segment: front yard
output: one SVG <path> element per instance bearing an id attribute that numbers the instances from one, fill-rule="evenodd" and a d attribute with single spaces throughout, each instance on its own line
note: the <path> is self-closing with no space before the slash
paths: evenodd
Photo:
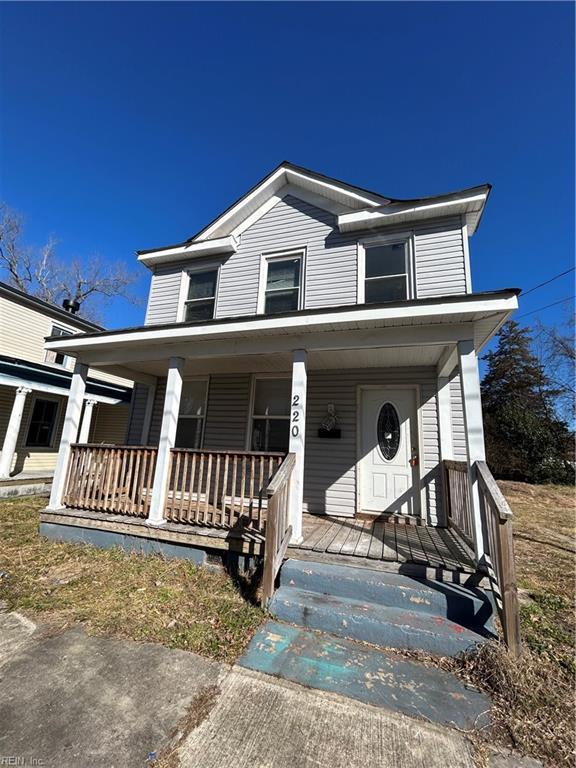
<path id="1" fill-rule="evenodd" d="M 47 501 L 38 497 L 0 501 L 0 600 L 6 600 L 9 609 L 17 609 L 57 631 L 81 621 L 89 632 L 161 643 L 169 647 L 192 651 L 221 661 L 234 662 L 264 618 L 263 612 L 245 599 L 230 577 L 223 573 L 214 573 L 183 561 L 126 554 L 119 550 L 100 550 L 90 546 L 51 542 L 38 536 L 39 512 Z"/>

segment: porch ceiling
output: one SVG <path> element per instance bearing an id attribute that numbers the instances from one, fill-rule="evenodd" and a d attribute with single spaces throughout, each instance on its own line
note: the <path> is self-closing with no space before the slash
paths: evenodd
<path id="1" fill-rule="evenodd" d="M 434 365 L 460 341 L 472 339 L 479 350 L 518 306 L 515 291 L 503 291 L 498 293 L 424 299 L 394 304 L 343 307 L 272 316 L 238 317 L 201 324 L 180 324 L 146 327 L 71 337 L 50 338 L 45 347 L 76 356 L 94 368 L 103 368 L 120 375 L 139 372 L 145 375 L 163 375 L 170 357 L 181 357 L 189 361 L 187 374 L 237 370 L 256 371 L 281 371 L 290 369 L 293 349 L 308 350 L 310 368 L 371 367 Z"/>

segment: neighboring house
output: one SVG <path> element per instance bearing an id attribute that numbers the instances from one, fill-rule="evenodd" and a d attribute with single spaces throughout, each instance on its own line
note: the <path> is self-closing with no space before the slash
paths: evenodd
<path id="1" fill-rule="evenodd" d="M 50 477 L 55 467 L 72 375 L 73 359 L 62 353 L 46 350 L 44 346 L 46 336 L 65 337 L 81 333 L 103 331 L 102 327 L 0 282 L 0 449 L 0 481 L 16 476 L 35 477 Z M 131 383 L 105 373 L 97 373 L 88 380 L 83 411 L 82 438 L 84 442 L 123 442 L 127 428 L 132 387 Z"/>
<path id="2" fill-rule="evenodd" d="M 468 242 L 478 227 L 490 189 L 488 185 L 423 199 L 397 201 L 285 162 L 186 242 L 138 252 L 138 259 L 152 274 L 144 326 L 48 340 L 47 349 L 77 359 L 56 477 L 42 530 L 49 535 L 72 538 L 121 534 L 164 544 L 201 560 L 222 549 L 251 555 L 263 552 L 260 533 L 266 528 L 267 578 L 273 580 L 290 537 L 294 558 L 326 553 L 428 563 L 452 567 L 445 547 L 432 536 L 450 523 L 474 549 L 474 563 L 482 563 L 488 544 L 481 525 L 484 447 L 477 355 L 517 307 L 517 290 L 473 293 Z M 105 452 L 74 446 L 88 366 L 137 381 L 126 446 Z M 387 519 L 420 522 L 418 539 L 404 540 L 400 525 L 388 540 Z M 339 518 L 328 530 L 308 513 Z"/>

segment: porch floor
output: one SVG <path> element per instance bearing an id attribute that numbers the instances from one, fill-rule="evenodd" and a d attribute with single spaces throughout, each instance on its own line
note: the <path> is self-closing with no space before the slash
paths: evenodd
<path id="1" fill-rule="evenodd" d="M 430 578 L 443 578 L 442 572 L 472 573 L 476 570 L 471 552 L 452 530 L 399 523 L 386 523 L 380 520 L 362 520 L 351 518 L 339 518 L 304 514 L 303 519 L 303 541 L 298 545 L 288 546 L 287 557 L 302 560 L 322 561 L 373 569 L 411 572 Z M 261 555 L 263 551 L 263 535 L 240 529 L 231 530 L 198 525 L 168 522 L 159 527 L 152 527 L 142 518 L 96 511 L 87 511 L 69 508 L 56 511 L 44 510 L 41 514 L 41 522 L 101 530 L 198 547 L 209 550 L 229 550 L 244 554 Z"/>
<path id="2" fill-rule="evenodd" d="M 417 525 L 350 518 L 340 518 L 316 516 L 305 514 L 303 520 L 303 541 L 298 545 L 290 545 L 287 555 L 295 559 L 314 560 L 381 569 L 385 563 L 396 564 L 412 564 L 429 569 L 471 572 L 476 570 L 471 551 L 452 530 Z"/>

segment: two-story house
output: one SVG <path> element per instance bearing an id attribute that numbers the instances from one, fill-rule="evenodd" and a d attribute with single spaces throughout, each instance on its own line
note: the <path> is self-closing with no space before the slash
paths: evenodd
<path id="1" fill-rule="evenodd" d="M 487 185 L 422 199 L 395 200 L 284 162 L 204 228 L 183 242 L 138 252 L 138 259 L 152 274 L 144 326 L 48 340 L 47 349 L 77 359 L 58 465 L 43 529 L 48 535 L 77 537 L 97 528 L 101 542 L 104 532 L 189 548 L 199 560 L 222 548 L 258 555 L 266 518 L 274 519 L 269 545 L 275 550 L 274 575 L 290 538 L 292 555 L 332 554 L 448 565 L 460 543 L 434 537 L 437 531 L 458 530 L 462 542 L 473 545 L 475 563 L 482 561 L 488 545 L 482 526 L 482 483 L 475 464 L 485 461 L 477 355 L 517 307 L 516 289 L 477 293 L 472 290 L 469 243 L 479 224 L 491 188 Z M 131 378 L 137 382 L 126 446 L 98 451 L 75 444 L 88 366 Z"/>
<path id="2" fill-rule="evenodd" d="M 34 297 L 4 283 L 0 283 L 0 481 L 5 495 L 49 484 L 55 467 L 72 375 L 73 359 L 63 353 L 45 350 L 45 336 L 67 337 L 83 333 L 101 332 L 103 328 L 72 313 Z M 83 442 L 122 442 L 127 428 L 132 387 L 130 383 L 104 372 L 90 377 L 87 382 L 82 415 L 81 438 Z"/>

